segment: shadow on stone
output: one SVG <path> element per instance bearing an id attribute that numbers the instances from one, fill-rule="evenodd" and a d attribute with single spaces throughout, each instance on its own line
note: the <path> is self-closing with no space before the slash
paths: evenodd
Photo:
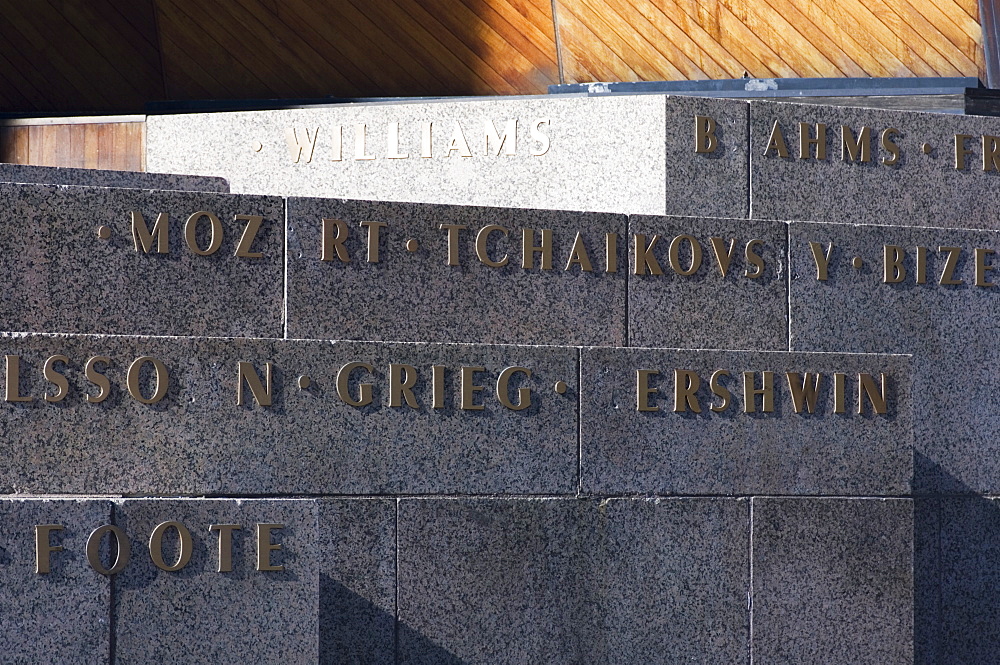
<path id="1" fill-rule="evenodd" d="M 396 637 L 395 617 L 327 575 L 320 575 L 320 617 L 319 632 L 321 665 L 391 665 L 395 664 Z M 410 665 L 466 665 L 463 661 L 401 622 L 399 629 L 398 642 L 407 645 L 407 651 L 412 657 L 398 661 Z"/>
<path id="2" fill-rule="evenodd" d="M 919 481 L 914 484 L 914 662 L 918 665 L 963 665 L 995 663 L 1000 652 L 1000 501 L 974 494 L 939 465 L 918 453 L 914 454 L 914 474 Z M 967 493 L 956 495 L 931 494 L 929 487 L 957 487 Z"/>

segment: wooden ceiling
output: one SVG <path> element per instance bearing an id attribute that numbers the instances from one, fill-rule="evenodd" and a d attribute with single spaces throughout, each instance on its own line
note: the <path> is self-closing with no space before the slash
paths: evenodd
<path id="1" fill-rule="evenodd" d="M 0 111 L 16 113 L 140 113 L 148 101 L 171 100 L 450 95 L 541 94 L 552 83 L 754 77 L 983 76 L 983 49 L 978 0 L 31 0 L 0 0 Z"/>

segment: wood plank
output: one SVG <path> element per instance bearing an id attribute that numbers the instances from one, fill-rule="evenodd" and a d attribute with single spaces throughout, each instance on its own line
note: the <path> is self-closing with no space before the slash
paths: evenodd
<path id="1" fill-rule="evenodd" d="M 566 82 L 615 81 L 636 81 L 641 80 L 636 71 L 609 46 L 601 38 L 590 24 L 578 15 L 565 0 L 560 0 L 557 5 L 564 55 L 564 73 Z"/>
<path id="2" fill-rule="evenodd" d="M 849 77 L 866 77 L 866 72 L 832 40 L 826 34 L 825 26 L 816 24 L 806 15 L 800 12 L 795 5 L 787 0 L 763 0 L 764 4 L 768 5 L 772 11 L 780 15 L 782 21 L 811 43 L 818 51 L 824 55 L 827 61 L 839 70 L 840 74 Z"/>

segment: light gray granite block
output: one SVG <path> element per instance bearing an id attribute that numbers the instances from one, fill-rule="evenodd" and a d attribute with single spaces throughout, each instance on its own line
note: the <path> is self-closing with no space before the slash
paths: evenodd
<path id="1" fill-rule="evenodd" d="M 625 345 L 626 223 L 625 216 L 568 212 L 294 198 L 288 200 L 288 336 L 295 338 L 314 338 L 481 343 Z M 324 241 L 324 226 L 330 235 L 348 234 L 342 244 L 344 257 L 339 257 L 331 240 Z M 523 251 L 524 239 L 546 252 Z M 573 257 L 586 262 L 586 271 L 580 263 L 568 265 Z M 368 222 L 384 224 L 371 233 Z M 608 246 L 614 247 L 612 262 L 607 260 Z M 454 230 L 442 229 L 442 225 L 468 227 Z M 338 228 L 325 220 L 338 220 L 343 226 Z M 616 240 L 609 245 L 607 234 L 615 234 Z M 370 252 L 377 246 L 377 263 Z"/>
<path id="2" fill-rule="evenodd" d="M 976 286 L 977 276 L 986 284 L 996 271 L 977 269 L 976 248 L 1000 252 L 1000 234 L 988 231 L 820 224 L 791 224 L 790 229 L 790 288 L 791 346 L 797 351 L 835 351 L 913 354 L 915 447 L 930 463 L 916 468 L 915 492 L 1000 492 L 1000 442 L 994 434 L 1000 425 L 1000 378 L 991 369 L 1000 355 L 1000 303 L 997 286 Z M 811 242 L 816 244 L 822 263 L 830 256 L 825 280 L 819 280 Z M 982 267 L 1000 263 L 981 251 L 979 257 Z M 885 283 L 887 253 L 890 278 L 901 281 Z M 954 270 L 947 270 L 950 255 L 955 257 Z M 947 473 L 933 473 L 935 465 Z M 897 257 L 904 273 L 895 267 Z M 856 257 L 862 267 L 853 267 Z"/>
<path id="3" fill-rule="evenodd" d="M 141 499 L 124 501 L 115 506 L 115 524 L 124 531 L 131 543 L 131 558 L 114 580 L 115 662 L 124 665 L 155 662 L 214 663 L 279 662 L 291 664 L 318 663 L 319 576 L 323 553 L 319 548 L 316 502 L 311 500 L 253 499 L 208 499 L 202 500 Z M 187 558 L 177 526 L 163 529 L 158 549 L 151 540 L 158 526 L 168 522 L 180 523 L 188 534 Z M 240 525 L 240 529 L 227 529 L 231 547 L 226 548 L 222 530 L 210 531 L 212 525 Z M 162 556 L 160 563 L 173 568 L 188 560 L 179 570 L 167 571 L 154 564 L 153 551 Z M 231 554 L 231 571 L 218 572 L 224 553 Z M 282 526 L 261 532 L 259 524 Z"/>
<path id="4" fill-rule="evenodd" d="M 176 174 L 55 167 L 0 163 L 0 182 L 19 183 L 29 183 L 124 188 L 228 193 L 230 188 L 225 178 Z"/>
<path id="5" fill-rule="evenodd" d="M 551 499 L 495 499 L 402 499 L 399 510 L 399 663 L 407 665 L 539 663 L 561 664 L 604 663 L 747 663 L 748 501 L 737 499 L 611 499 L 607 500 Z"/>
<path id="6" fill-rule="evenodd" d="M 914 544 L 912 499 L 753 498 L 752 515 L 752 655 L 754 663 L 809 665 L 840 663 L 880 665 L 909 664 L 914 662 L 913 609 L 913 560 Z"/>
<path id="7" fill-rule="evenodd" d="M 283 203 L 280 199 L 222 194 L 30 185 L 0 184 L 0 249 L 0 274 L 4 275 L 0 301 L 0 328 L 9 331 L 124 334 L 282 336 Z M 236 219 L 240 214 L 264 217 L 248 251 L 260 258 L 235 256 L 248 222 Z M 200 255 L 191 250 L 185 236 L 186 221 L 196 212 L 213 212 L 219 223 L 215 250 L 209 234 L 214 222 L 202 215 L 191 226 L 197 248 L 211 255 Z M 143 244 L 133 236 L 133 211 L 138 211 L 151 235 L 148 252 L 136 250 Z M 160 253 L 155 223 L 161 213 L 168 215 L 169 227 L 164 253 Z"/>
<path id="8" fill-rule="evenodd" d="M 721 348 L 783 350 L 787 348 L 786 224 L 777 222 L 671 217 L 631 216 L 629 220 L 629 346 L 667 346 L 681 348 Z"/>
<path id="9" fill-rule="evenodd" d="M 111 636 L 109 613 L 111 597 L 109 580 L 89 567 L 86 554 L 86 544 L 91 531 L 111 521 L 113 505 L 107 500 L 5 499 L 0 500 L 0 602 L 3 609 L 0 624 L 0 651 L 3 662 L 13 665 L 34 665 L 38 663 L 74 663 L 100 665 L 108 662 Z M 41 557 L 50 566 L 47 573 L 36 573 L 36 525 L 60 525 L 61 529 L 43 530 L 41 543 L 53 550 Z"/>
<path id="10" fill-rule="evenodd" d="M 149 170 L 226 176 L 235 192 L 373 200 L 645 214 L 665 214 L 746 217 L 748 209 L 748 104 L 741 101 L 643 95 L 595 98 L 563 96 L 491 98 L 335 105 L 321 108 L 151 116 L 147 121 L 146 159 Z M 695 116 L 713 118 L 715 143 L 703 138 L 704 153 L 695 151 Z M 501 148 L 500 141 L 509 125 L 511 130 Z"/>
<path id="11" fill-rule="evenodd" d="M 912 475 L 912 407 L 908 358 L 899 356 L 651 349 L 590 349 L 581 351 L 581 467 L 583 491 L 601 494 L 629 493 L 680 494 L 908 494 Z M 876 394 L 881 396 L 881 374 L 885 373 L 885 413 L 875 413 L 866 390 L 863 415 L 858 414 L 859 375 L 869 375 Z M 801 391 L 808 372 L 808 388 L 816 387 L 816 374 L 822 374 L 811 414 L 804 398 L 797 413 L 790 383 Z M 765 394 L 756 394 L 748 401 L 746 388 L 765 390 L 765 372 L 772 372 L 772 411 L 766 413 Z M 843 374 L 844 413 L 837 413 L 837 374 Z M 659 373 L 642 375 L 647 378 L 640 391 L 639 370 Z M 647 398 L 642 406 L 656 411 L 638 410 L 640 393 Z M 683 398 L 676 400 L 678 385 Z"/>
<path id="12" fill-rule="evenodd" d="M 396 598 L 396 498 L 332 498 L 319 500 L 320 602 L 319 629 L 320 665 L 393 665 L 395 661 Z"/>
<path id="13" fill-rule="evenodd" d="M 575 491 L 577 483 L 578 352 L 576 348 L 326 342 L 313 341 L 29 335 L 0 337 L 0 356 L 17 357 L 6 366 L 13 386 L 15 362 L 19 380 L 5 395 L 10 402 L 0 403 L 0 430 L 9 451 L 0 465 L 0 487 L 15 487 L 24 492 L 155 494 L 373 494 L 406 493 L 558 493 Z M 271 363 L 271 406 L 258 405 L 251 383 L 254 374 L 262 400 L 267 386 L 267 363 Z M 129 369 L 141 358 L 155 358 L 162 365 L 158 390 L 156 365 L 144 360 L 132 370 L 135 394 L 153 404 L 144 403 L 128 389 Z M 389 384 L 395 370 L 400 384 L 412 385 L 412 395 L 400 390 L 396 407 Z M 61 395 L 56 374 L 64 376 L 68 395 L 56 402 L 45 401 Z M 44 364 L 55 355 L 67 359 L 50 363 L 54 382 L 45 379 Z M 87 363 L 97 356 L 109 359 L 90 364 L 94 380 L 87 380 Z M 371 403 L 360 407 L 348 404 L 362 402 L 370 390 Z M 505 382 L 505 407 L 496 390 Z M 562 395 L 553 388 L 560 380 L 567 384 Z M 107 380 L 106 392 L 96 384 Z"/>
<path id="14" fill-rule="evenodd" d="M 1000 134 L 999 118 L 754 101 L 750 103 L 752 217 L 767 219 L 961 228 L 1000 228 L 1000 198 L 996 194 L 1000 181 L 1000 148 L 994 138 Z M 817 145 L 800 141 L 800 124 L 807 140 L 818 138 L 817 124 L 825 125 L 825 158 L 817 159 Z M 788 156 L 780 156 L 776 139 L 770 144 L 777 122 Z M 869 161 L 861 161 L 864 130 L 868 128 Z M 845 135 L 852 150 L 854 141 L 862 141 L 855 158 L 843 145 Z M 962 169 L 956 168 L 957 144 L 970 152 L 962 154 Z"/>

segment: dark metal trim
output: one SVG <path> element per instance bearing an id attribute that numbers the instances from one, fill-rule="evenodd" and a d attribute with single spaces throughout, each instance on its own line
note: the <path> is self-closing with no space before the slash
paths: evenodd
<path id="1" fill-rule="evenodd" d="M 716 97 L 762 98 L 823 96 L 842 97 L 965 94 L 967 90 L 982 88 L 981 82 L 976 77 L 910 77 L 906 78 L 786 78 L 764 79 L 730 79 L 695 81 L 655 81 L 565 84 L 549 86 L 549 94 L 585 93 L 591 96 L 622 94 L 665 94 Z"/>
<path id="2" fill-rule="evenodd" d="M 998 23 L 998 0 L 979 0 L 980 20 L 982 28 L 983 39 L 984 59 L 986 67 L 986 83 L 988 88 L 995 88 L 1000 87 L 1000 23 Z"/>

